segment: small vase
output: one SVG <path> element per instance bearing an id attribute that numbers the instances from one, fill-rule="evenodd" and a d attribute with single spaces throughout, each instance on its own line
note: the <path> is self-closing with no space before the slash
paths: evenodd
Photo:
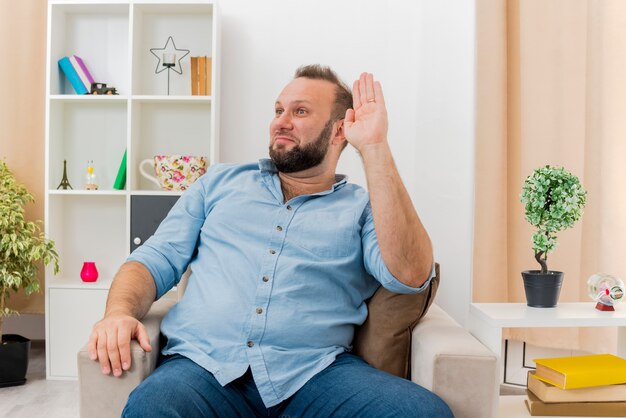
<path id="1" fill-rule="evenodd" d="M 563 272 L 548 270 L 547 273 L 541 273 L 541 270 L 528 270 L 521 273 L 523 278 L 527 302 L 528 307 L 543 308 L 552 308 L 557 306 L 563 278 Z"/>
<path id="2" fill-rule="evenodd" d="M 85 282 L 94 282 L 97 280 L 98 276 L 98 271 L 96 267 L 95 262 L 84 262 L 80 275 L 81 279 Z"/>

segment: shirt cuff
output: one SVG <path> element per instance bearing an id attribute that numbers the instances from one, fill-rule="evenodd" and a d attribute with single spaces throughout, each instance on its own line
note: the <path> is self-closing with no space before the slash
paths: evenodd
<path id="1" fill-rule="evenodd" d="M 419 287 L 412 287 L 403 283 L 394 276 L 385 268 L 390 276 L 394 279 L 385 283 L 382 283 L 385 288 L 393 292 L 407 294 L 415 293 L 419 293 L 423 291 L 429 287 L 432 280 L 436 275 L 435 263 L 433 260 L 432 265 L 431 273 L 428 280 Z"/>

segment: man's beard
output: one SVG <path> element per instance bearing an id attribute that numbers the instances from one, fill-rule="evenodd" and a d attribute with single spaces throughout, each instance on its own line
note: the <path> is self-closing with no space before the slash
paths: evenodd
<path id="1" fill-rule="evenodd" d="M 327 153 L 330 142 L 330 138 L 333 126 L 333 121 L 329 120 L 325 125 L 318 137 L 312 142 L 302 147 L 296 145 L 289 151 L 282 151 L 279 149 L 274 149 L 270 144 L 269 151 L 270 157 L 279 171 L 285 173 L 290 173 L 302 171 L 319 165 L 323 160 Z"/>

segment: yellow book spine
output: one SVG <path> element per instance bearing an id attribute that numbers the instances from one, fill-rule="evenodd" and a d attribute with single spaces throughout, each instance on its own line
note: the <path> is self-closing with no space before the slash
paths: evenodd
<path id="1" fill-rule="evenodd" d="M 206 57 L 199 57 L 198 60 L 199 85 L 199 95 L 206 95 Z"/>
<path id="2" fill-rule="evenodd" d="M 199 84 L 198 63 L 198 58 L 200 57 L 191 57 L 191 94 L 194 95 L 199 95 Z"/>
<path id="3" fill-rule="evenodd" d="M 206 57 L 206 64 L 205 68 L 206 74 L 206 95 L 211 95 L 212 93 L 212 58 L 210 57 Z"/>

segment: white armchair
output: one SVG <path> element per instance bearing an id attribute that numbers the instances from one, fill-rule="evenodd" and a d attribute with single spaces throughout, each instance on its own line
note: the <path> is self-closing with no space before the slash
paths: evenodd
<path id="1" fill-rule="evenodd" d="M 451 408 L 456 418 L 495 418 L 494 413 L 498 400 L 496 371 L 497 357 L 457 323 L 437 305 L 433 304 L 414 329 L 412 335 L 412 348 L 410 357 L 411 379 L 420 385 L 438 394 Z M 90 360 L 86 345 L 78 352 L 78 368 L 80 395 L 80 417 L 92 418 L 119 417 L 129 394 L 138 384 L 150 374 L 155 367 L 159 351 L 160 324 L 164 314 L 177 302 L 175 297 L 169 298 L 165 297 L 154 303 L 148 314 L 144 317 L 143 322 L 150 336 L 153 351 L 149 353 L 143 351 L 135 341 L 132 342 L 132 368 L 120 378 L 102 374 L 98 362 Z"/>

